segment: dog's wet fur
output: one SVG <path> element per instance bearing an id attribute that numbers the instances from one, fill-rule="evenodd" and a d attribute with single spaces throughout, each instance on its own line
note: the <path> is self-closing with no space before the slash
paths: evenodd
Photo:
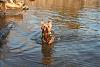
<path id="1" fill-rule="evenodd" d="M 52 29 L 52 21 L 48 21 L 46 24 L 42 19 L 41 24 L 42 36 L 42 42 L 46 44 L 52 44 L 54 41 L 54 33 Z"/>

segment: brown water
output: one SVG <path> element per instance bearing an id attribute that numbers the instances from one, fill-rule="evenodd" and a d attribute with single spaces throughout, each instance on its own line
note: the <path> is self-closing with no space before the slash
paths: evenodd
<path id="1" fill-rule="evenodd" d="M 5 16 L 0 16 L 0 28 L 1 30 L 0 34 L 2 34 L 1 32 L 3 31 L 7 31 L 5 29 L 8 23 L 8 22 L 12 21 L 15 22 L 14 25 L 13 29 L 10 29 L 10 30 L 6 37 L 2 40 L 1 39 L 3 45 L 0 49 L 0 67 L 100 67 L 100 0 L 56 0 L 29 0 L 31 1 L 26 0 L 25 3 L 29 6 L 29 10 L 23 11 L 22 14 L 18 15 L 17 13 L 19 13 L 19 10 L 11 10 L 6 13 L 10 13 L 9 14 Z M 46 21 L 48 21 L 48 19 L 52 19 L 53 23 L 53 31 L 54 29 L 56 39 L 54 44 L 50 46 L 42 46 L 41 43 L 41 37 L 40 22 L 42 18 Z"/>

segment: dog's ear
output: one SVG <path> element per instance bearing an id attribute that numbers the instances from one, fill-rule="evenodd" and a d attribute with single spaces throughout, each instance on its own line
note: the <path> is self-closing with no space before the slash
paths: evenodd
<path id="1" fill-rule="evenodd" d="M 44 24 L 44 21 L 42 19 L 41 24 Z"/>
<path id="2" fill-rule="evenodd" d="M 48 25 L 51 29 L 52 27 L 52 21 L 50 19 L 48 22 Z"/>
<path id="3" fill-rule="evenodd" d="M 49 20 L 48 23 L 52 24 L 52 20 Z"/>
<path id="4" fill-rule="evenodd" d="M 45 24 L 44 23 L 43 19 L 41 22 L 41 25 Z"/>

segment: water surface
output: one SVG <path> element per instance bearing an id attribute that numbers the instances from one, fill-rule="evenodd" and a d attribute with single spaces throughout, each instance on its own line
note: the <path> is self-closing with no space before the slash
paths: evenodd
<path id="1" fill-rule="evenodd" d="M 29 6 L 29 10 L 24 11 L 19 15 L 20 14 L 16 14 L 20 11 L 18 10 L 10 10 L 6 16 L 0 16 L 0 27 L 1 31 L 5 29 L 10 23 L 8 22 L 14 22 L 14 26 L 10 31 L 6 38 L 4 38 L 2 42 L 3 46 L 0 49 L 0 67 L 100 67 L 100 48 L 99 50 L 100 44 L 100 1 L 98 0 L 58 0 L 33 0 L 29 0 L 31 1 L 26 0 L 25 3 Z M 53 31 L 54 29 L 56 39 L 53 45 L 49 46 L 42 46 L 41 43 L 41 34 L 40 23 L 41 19 L 43 19 L 47 22 L 50 18 L 53 22 Z M 15 11 L 15 15 L 14 16 L 14 11 Z"/>

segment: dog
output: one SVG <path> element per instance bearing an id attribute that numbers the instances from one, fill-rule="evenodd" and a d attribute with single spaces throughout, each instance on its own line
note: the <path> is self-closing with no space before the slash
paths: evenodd
<path id="1" fill-rule="evenodd" d="M 42 42 L 46 44 L 52 44 L 54 41 L 54 39 L 52 27 L 52 21 L 50 19 L 46 24 L 42 19 L 41 24 L 42 36 Z"/>

